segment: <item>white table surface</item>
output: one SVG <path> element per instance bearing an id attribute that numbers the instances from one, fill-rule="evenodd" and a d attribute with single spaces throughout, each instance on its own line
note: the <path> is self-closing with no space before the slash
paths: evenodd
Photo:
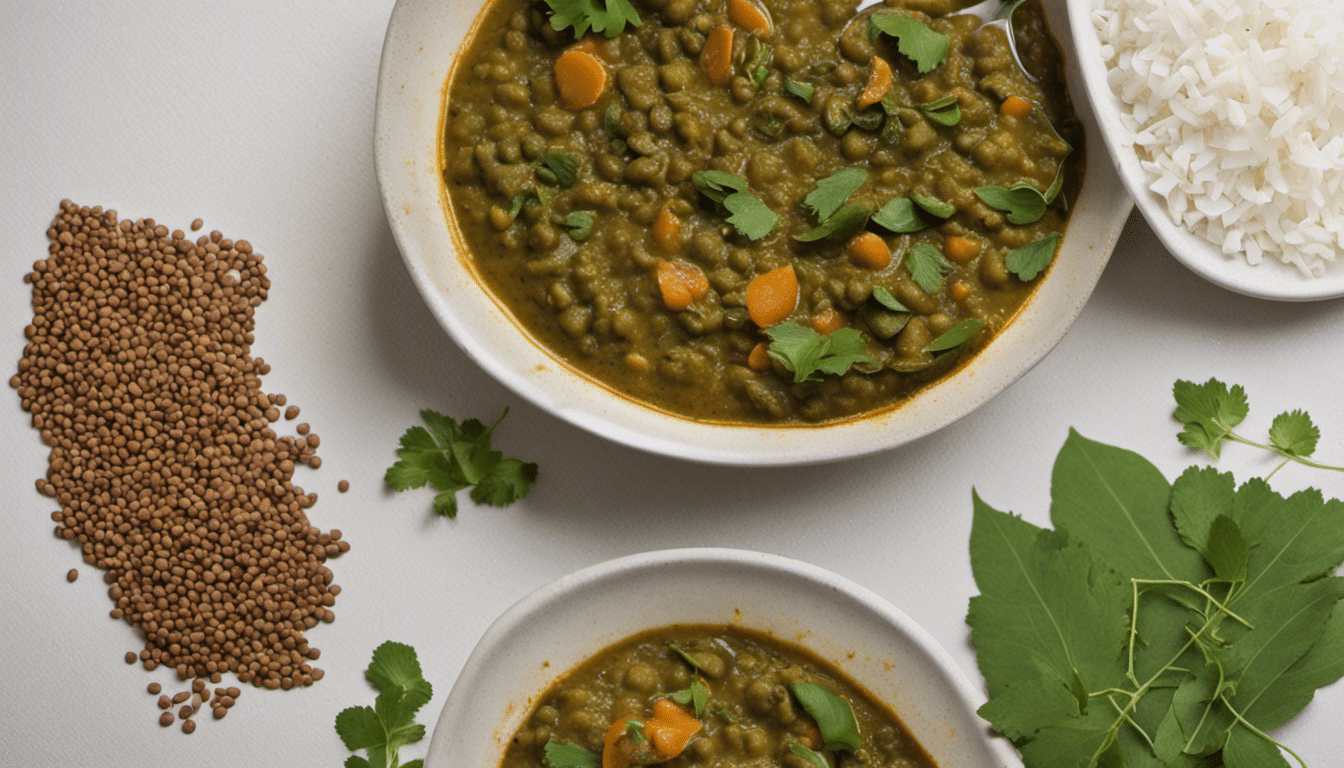
<path id="1" fill-rule="evenodd" d="M 321 498 L 308 514 L 317 527 L 342 529 L 353 549 L 330 564 L 343 588 L 334 622 L 307 633 L 328 675 L 311 688 L 285 692 L 247 688 L 225 721 L 202 717 L 195 735 L 160 727 L 150 681 L 181 690 L 172 673 L 123 664 L 123 653 L 143 647 L 129 626 L 113 619 L 99 574 L 50 532 L 53 503 L 33 490 L 47 456 L 12 390 L 0 398 L 0 475 L 5 521 L 0 547 L 0 763 L 29 766 L 335 766 L 347 756 L 331 724 L 341 708 L 374 700 L 361 674 L 375 646 L 390 638 L 414 645 L 436 694 L 419 719 L 431 725 L 466 656 L 489 623 L 516 599 L 559 575 L 615 556 L 676 546 L 722 545 L 782 554 L 830 569 L 890 599 L 942 642 L 973 680 L 979 681 L 964 619 L 972 585 L 967 550 L 972 486 L 990 502 L 1045 525 L 1051 464 L 1071 425 L 1089 437 L 1138 450 L 1171 477 L 1201 457 L 1177 444 L 1170 391 L 1173 380 L 1217 378 L 1246 385 L 1252 404 L 1245 432 L 1262 436 L 1278 411 L 1306 407 L 1323 431 L 1320 458 L 1344 464 L 1343 303 L 1277 304 L 1240 297 L 1203 282 L 1168 256 L 1142 220 L 1131 217 L 1115 256 L 1074 328 L 1047 358 L 1007 391 L 961 422 L 904 448 L 841 464 L 788 470 L 728 469 L 677 462 L 627 449 L 578 430 L 522 402 L 473 365 L 438 328 L 402 267 L 375 185 L 370 137 L 379 53 L 392 0 L 47 2 L 12 7 L 0 29 L 0 235 L 0 360 L 12 375 L 31 313 L 23 275 L 46 250 L 45 230 L 62 197 L 185 229 L 195 217 L 264 253 L 274 286 L 260 311 L 254 351 L 273 365 L 265 391 L 285 393 L 322 438 L 320 470 L 301 469 L 294 480 Z M 510 406 L 496 445 L 542 466 L 532 495 L 508 509 L 464 507 L 456 522 L 432 516 L 429 492 L 392 495 L 380 482 L 401 433 L 425 406 L 461 417 L 489 418 Z M 1344 685 L 1335 684 L 1277 734 L 1315 768 L 1338 766 L 1344 750 Z M 1289 466 L 1272 481 L 1282 493 L 1315 484 L 1333 497 L 1344 496 L 1344 478 Z M 1230 445 L 1219 465 L 1243 478 L 1272 466 L 1253 449 Z M 424 754 L 423 744 L 403 749 L 403 759 Z"/>

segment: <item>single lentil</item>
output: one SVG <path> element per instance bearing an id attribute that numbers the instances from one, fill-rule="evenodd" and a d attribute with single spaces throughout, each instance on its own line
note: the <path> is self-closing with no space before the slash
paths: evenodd
<path id="1" fill-rule="evenodd" d="M 337 487 L 338 492 L 343 493 L 347 492 L 350 486 L 349 482 L 343 479 L 338 482 Z"/>
<path id="2" fill-rule="evenodd" d="M 68 571 L 66 575 L 67 581 L 72 583 L 76 581 L 78 577 L 78 570 L 73 568 Z"/>

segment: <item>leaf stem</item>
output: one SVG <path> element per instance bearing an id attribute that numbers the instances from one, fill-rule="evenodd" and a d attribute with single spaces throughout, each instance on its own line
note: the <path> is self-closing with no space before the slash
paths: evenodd
<path id="1" fill-rule="evenodd" d="M 1224 694 L 1219 694 L 1219 698 L 1240 724 L 1257 736 L 1263 739 L 1276 747 L 1285 751 L 1295 759 L 1302 768 L 1309 768 L 1304 759 L 1287 746 L 1275 740 L 1245 719 L 1239 711 L 1233 707 Z"/>
<path id="2" fill-rule="evenodd" d="M 1340 472 L 1344 472 L 1344 467 L 1324 464 L 1286 452 L 1279 448 L 1270 444 L 1260 443 L 1246 438 L 1229 429 L 1226 433 L 1227 438 L 1244 444 L 1272 452 L 1282 457 L 1287 461 L 1293 461 L 1312 468 Z M 1267 477 L 1272 476 L 1279 468 L 1275 468 Z"/>
<path id="3" fill-rule="evenodd" d="M 1223 613 L 1249 629 L 1255 629 L 1253 625 L 1226 606 L 1205 589 L 1188 581 L 1178 580 L 1159 580 L 1131 579 L 1136 587 L 1140 584 L 1150 584 L 1157 585 L 1161 584 L 1187 587 L 1202 596 L 1216 607 Z M 1132 621 L 1132 626 L 1136 623 Z"/>

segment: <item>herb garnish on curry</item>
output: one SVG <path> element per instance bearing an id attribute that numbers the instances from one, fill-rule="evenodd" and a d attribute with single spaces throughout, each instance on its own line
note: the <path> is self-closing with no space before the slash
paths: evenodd
<path id="1" fill-rule="evenodd" d="M 1081 169 L 1080 132 L 1065 95 L 1059 56 L 1036 6 L 1015 12 L 1017 50 L 1036 80 L 1018 68 L 1004 32 L 955 11 L 954 0 L 896 0 L 860 12 L 852 0 L 611 0 L 606 5 L 588 0 L 491 0 L 460 56 L 448 89 L 443 158 L 448 207 L 480 277 L 529 335 L 580 370 L 638 401 L 691 418 L 732 422 L 826 422 L 889 407 L 964 363 L 1013 318 L 1053 260 Z"/>

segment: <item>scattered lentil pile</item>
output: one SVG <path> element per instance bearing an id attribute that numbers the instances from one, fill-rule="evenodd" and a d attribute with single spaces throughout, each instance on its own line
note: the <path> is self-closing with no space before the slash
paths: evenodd
<path id="1" fill-rule="evenodd" d="M 144 632 L 145 648 L 131 657 L 150 669 L 166 664 L 183 680 L 235 673 L 240 681 L 271 689 L 311 684 L 324 673 L 310 664 L 320 656 L 304 637 L 305 630 L 335 618 L 331 609 L 340 590 L 324 562 L 349 548 L 339 531 L 324 532 L 310 525 L 305 512 L 317 499 L 291 483 L 296 464 L 317 465 L 317 434 L 279 437 L 268 425 L 280 419 L 285 396 L 264 394 L 260 377 L 270 370 L 264 359 L 251 357 L 255 309 L 266 297 L 269 284 L 262 258 L 245 240 L 231 241 L 217 232 L 192 240 L 149 219 L 118 221 L 116 211 L 78 206 L 66 200 L 48 229 L 49 253 L 24 279 L 32 285 L 33 322 L 24 330 L 28 341 L 12 383 L 50 452 L 48 472 L 36 488 L 61 504 L 52 516 L 58 538 L 79 542 L 85 563 L 104 569 L 114 616 Z"/>

